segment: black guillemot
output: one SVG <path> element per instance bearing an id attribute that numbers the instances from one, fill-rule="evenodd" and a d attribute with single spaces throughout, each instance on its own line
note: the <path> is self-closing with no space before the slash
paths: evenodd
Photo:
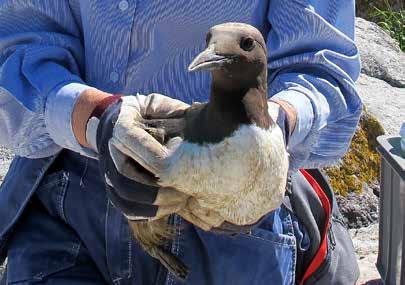
<path id="1" fill-rule="evenodd" d="M 250 25 L 239 23 L 225 23 L 211 28 L 207 35 L 207 48 L 197 56 L 189 66 L 189 71 L 210 71 L 212 75 L 211 92 L 209 102 L 193 104 L 176 118 L 165 120 L 146 120 L 145 124 L 154 129 L 159 129 L 162 136 L 160 140 L 167 144 L 168 153 L 163 165 L 157 174 L 160 187 L 170 187 L 190 195 L 192 203 L 187 205 L 191 208 L 194 202 L 200 207 L 215 210 L 222 220 L 237 225 L 253 224 L 261 217 L 278 207 L 283 199 L 288 167 L 288 156 L 285 148 L 283 134 L 281 130 L 268 114 L 267 65 L 267 54 L 265 41 L 260 31 Z M 149 246 L 143 246 L 146 251 L 161 261 L 163 265 L 182 279 L 186 278 L 187 268 L 178 260 L 157 248 Z M 160 240 L 157 236 L 170 231 L 159 228 L 168 224 L 159 221 L 152 221 L 133 227 L 137 240 Z"/>

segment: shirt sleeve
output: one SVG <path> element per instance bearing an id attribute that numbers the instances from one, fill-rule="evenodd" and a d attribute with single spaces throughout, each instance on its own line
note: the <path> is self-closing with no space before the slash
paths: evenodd
<path id="1" fill-rule="evenodd" d="M 84 55 L 81 37 L 81 28 L 69 5 L 69 1 L 58 1 L 50 0 L 36 1 L 34 5 L 31 1 L 9 1 L 1 1 L 0 8 L 0 144 L 10 148 L 18 155 L 33 158 L 43 157 L 52 155 L 64 148 L 68 148 L 81 152 L 85 152 L 75 140 L 70 126 L 66 117 L 70 115 L 76 98 L 81 90 L 87 87 L 81 78 L 81 73 L 84 67 Z M 61 88 L 68 85 L 70 88 Z"/>
<path id="2" fill-rule="evenodd" d="M 360 72 L 360 64 L 359 53 L 354 41 L 354 0 L 348 0 L 308 0 L 296 0 L 292 1 L 278 0 L 271 0 L 269 8 L 268 17 L 271 27 L 267 40 L 269 59 L 269 96 L 286 101 L 292 105 L 297 110 L 297 124 L 289 143 L 288 150 L 290 154 L 290 169 L 294 171 L 300 168 L 315 168 L 331 165 L 342 157 L 347 150 L 361 114 L 362 104 L 355 88 L 355 81 L 358 77 Z"/>

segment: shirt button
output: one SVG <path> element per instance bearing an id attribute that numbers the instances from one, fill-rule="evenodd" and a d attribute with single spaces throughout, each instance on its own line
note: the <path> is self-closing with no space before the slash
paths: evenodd
<path id="1" fill-rule="evenodd" d="M 122 12 L 128 9 L 129 5 L 128 1 L 122 0 L 124 1 L 120 1 L 118 6 L 119 8 Z"/>
<path id="2" fill-rule="evenodd" d="M 119 75 L 118 73 L 114 71 L 115 72 L 111 72 L 110 75 L 110 80 L 114 83 L 116 83 L 119 79 Z"/>

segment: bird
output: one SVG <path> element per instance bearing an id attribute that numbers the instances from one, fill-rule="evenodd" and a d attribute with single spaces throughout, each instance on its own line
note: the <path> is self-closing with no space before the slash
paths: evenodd
<path id="1" fill-rule="evenodd" d="M 251 25 L 243 23 L 225 23 L 211 27 L 206 36 L 206 48 L 194 58 L 188 68 L 189 72 L 206 71 L 211 73 L 211 85 L 209 101 L 205 103 L 195 103 L 174 118 L 166 119 L 145 119 L 144 127 L 169 149 L 159 170 L 155 175 L 159 186 L 173 188 L 190 196 L 187 208 L 196 205 L 216 212 L 223 221 L 238 225 L 254 224 L 260 217 L 279 207 L 284 196 L 288 167 L 288 155 L 286 150 L 282 131 L 272 119 L 268 113 L 267 58 L 266 42 L 260 31 Z M 187 279 L 188 267 L 178 259 L 162 249 L 164 242 L 173 237 L 173 229 L 165 219 L 145 222 L 130 222 L 135 237 L 147 253 L 156 258 L 171 272 L 180 279 Z M 187 219 L 188 211 L 184 209 L 176 213 Z M 146 171 L 153 168 L 144 164 Z"/>

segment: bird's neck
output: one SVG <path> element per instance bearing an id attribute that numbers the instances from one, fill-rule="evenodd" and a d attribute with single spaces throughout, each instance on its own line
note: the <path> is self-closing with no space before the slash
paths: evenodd
<path id="1" fill-rule="evenodd" d="M 238 82 L 227 82 L 233 84 L 223 84 L 224 82 L 213 81 L 210 100 L 207 104 L 195 106 L 196 112 L 189 111 L 189 118 L 184 131 L 184 139 L 190 142 L 199 144 L 206 143 L 216 143 L 221 142 L 224 138 L 232 136 L 242 125 L 247 125 L 254 124 L 264 129 L 268 129 L 270 125 L 271 120 L 268 113 L 267 104 L 267 93 L 266 82 L 264 79 L 253 84 L 243 85 Z"/>
<path id="2" fill-rule="evenodd" d="M 240 80 L 227 77 L 228 78 L 217 78 L 213 77 L 210 100 L 208 106 L 208 115 L 220 121 L 226 121 L 237 127 L 242 124 L 255 124 L 260 127 L 266 129 L 270 126 L 270 119 L 267 106 L 267 83 L 266 74 L 265 72 L 250 82 L 240 82 Z"/>

